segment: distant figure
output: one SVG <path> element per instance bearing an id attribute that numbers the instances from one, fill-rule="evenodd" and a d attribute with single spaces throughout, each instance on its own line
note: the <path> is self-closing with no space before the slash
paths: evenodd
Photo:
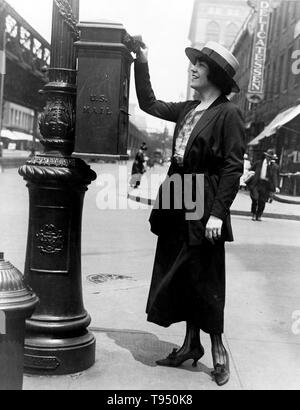
<path id="1" fill-rule="evenodd" d="M 240 188 L 242 189 L 246 189 L 247 186 L 246 181 L 248 177 L 250 169 L 251 169 L 251 162 L 250 162 L 248 154 L 245 154 L 244 157 L 244 171 L 242 176 L 240 180 Z"/>
<path id="2" fill-rule="evenodd" d="M 135 160 L 133 164 L 132 171 L 132 175 L 130 183 L 130 186 L 134 188 L 135 189 L 139 187 L 141 183 L 142 175 L 146 172 L 145 163 L 146 162 L 145 153 L 147 151 L 147 147 L 146 143 L 143 143 L 138 152 L 136 155 Z"/>
<path id="3" fill-rule="evenodd" d="M 270 199 L 272 197 L 272 193 L 276 192 L 278 193 L 280 192 L 279 185 L 278 171 L 279 167 L 276 163 L 277 156 L 274 149 L 270 149 L 264 153 L 265 157 L 262 161 L 257 161 L 250 170 L 255 172 L 255 174 L 248 184 L 252 201 L 251 214 L 252 212 L 252 220 L 261 222 L 263 213 L 265 209 L 266 204 Z"/>

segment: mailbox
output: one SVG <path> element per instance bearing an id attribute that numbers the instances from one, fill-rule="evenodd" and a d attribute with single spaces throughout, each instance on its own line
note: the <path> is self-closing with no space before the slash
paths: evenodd
<path id="1" fill-rule="evenodd" d="M 128 159 L 127 150 L 129 119 L 129 97 L 131 64 L 133 60 L 128 44 L 132 38 L 128 35 L 123 26 L 118 23 L 107 22 L 87 23 L 83 22 L 78 25 L 80 32 L 80 40 L 75 43 L 78 50 L 77 104 L 75 156 L 98 158 L 110 158 L 118 160 Z"/>

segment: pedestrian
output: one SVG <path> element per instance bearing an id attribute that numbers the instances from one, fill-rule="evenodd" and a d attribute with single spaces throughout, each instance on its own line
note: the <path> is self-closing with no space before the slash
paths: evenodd
<path id="1" fill-rule="evenodd" d="M 143 175 L 146 171 L 145 163 L 146 161 L 145 153 L 148 149 L 146 143 L 143 143 L 140 148 L 135 157 L 134 163 L 133 164 L 131 178 L 130 182 L 130 186 L 134 188 L 135 189 L 139 187 L 141 183 L 141 180 Z"/>
<path id="2" fill-rule="evenodd" d="M 246 189 L 247 187 L 247 186 L 246 182 L 249 176 L 249 172 L 251 169 L 251 162 L 250 162 L 248 154 L 245 154 L 244 157 L 244 169 L 243 174 L 240 180 L 240 188 L 242 189 Z"/>
<path id="3" fill-rule="evenodd" d="M 169 103 L 157 100 L 151 86 L 148 64 L 148 48 L 141 48 L 135 61 L 135 74 L 137 95 L 141 109 L 156 117 L 176 123 L 172 160 L 167 176 L 178 175 L 182 176 L 200 174 L 204 175 L 204 216 L 199 220 L 186 220 L 186 210 L 173 208 L 168 210 L 157 208 L 152 210 L 150 221 L 152 232 L 158 236 L 158 241 L 152 279 L 147 306 L 148 321 L 167 327 L 178 322 L 186 321 L 186 336 L 182 347 L 178 350 L 174 350 L 167 358 L 157 361 L 158 365 L 175 367 L 192 358 L 194 367 L 204 354 L 204 350 L 200 340 L 200 330 L 210 334 L 212 345 L 212 354 L 214 369 L 213 376 L 218 385 L 224 385 L 230 379 L 229 357 L 223 343 L 225 294 L 225 241 L 233 241 L 230 214 L 230 208 L 238 192 L 240 179 L 243 172 L 244 140 L 244 124 L 240 110 L 225 97 L 234 92 L 239 92 L 239 88 L 233 78 L 239 65 L 235 57 L 226 49 L 217 43 L 209 42 L 203 49 L 187 48 L 186 53 L 192 64 L 191 75 L 191 87 L 198 92 L 199 100 L 174 103 Z M 173 196 L 171 203 L 176 202 Z"/>
<path id="4" fill-rule="evenodd" d="M 254 177 L 250 179 L 248 183 L 248 187 L 250 191 L 250 195 L 252 202 L 251 208 L 252 220 L 261 222 L 264 210 L 267 202 L 271 199 L 274 192 L 278 193 L 280 192 L 279 185 L 279 167 L 276 161 L 277 156 L 274 149 L 269 149 L 264 153 L 264 157 L 262 160 L 255 162 L 251 169 L 251 171 L 255 172 Z"/>

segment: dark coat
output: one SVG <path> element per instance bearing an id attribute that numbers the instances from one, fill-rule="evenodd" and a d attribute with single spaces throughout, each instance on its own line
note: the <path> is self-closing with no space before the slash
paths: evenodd
<path id="1" fill-rule="evenodd" d="M 136 155 L 132 168 L 132 175 L 140 174 L 144 174 L 146 170 L 145 169 L 144 162 L 145 164 L 145 159 L 144 152 L 140 149 Z"/>
<path id="2" fill-rule="evenodd" d="M 205 174 L 205 182 L 204 215 L 201 220 L 185 221 L 185 209 L 169 211 L 158 209 L 153 209 L 150 219 L 151 231 L 159 236 L 177 234 L 185 235 L 189 244 L 194 245 L 202 244 L 205 238 L 205 229 L 208 219 L 212 215 L 224 220 L 222 238 L 226 241 L 233 241 L 230 213 L 230 208 L 239 190 L 240 177 L 243 173 L 245 142 L 244 124 L 241 113 L 238 108 L 222 95 L 205 113 L 195 126 L 188 143 L 185 154 L 182 173 L 187 174 Z M 176 123 L 173 152 L 180 127 L 187 113 L 199 104 L 199 101 L 189 101 L 177 103 L 167 103 L 156 99 L 151 86 L 148 64 L 135 62 L 135 71 L 136 87 L 140 108 L 147 113 L 159 118 Z M 178 171 L 172 164 L 168 172 L 169 176 Z"/>
<path id="3" fill-rule="evenodd" d="M 269 192 L 275 192 L 276 188 L 280 187 L 279 186 L 279 166 L 275 162 L 271 162 L 267 169 L 267 177 L 269 184 Z M 255 172 L 255 174 L 248 185 L 248 187 L 250 191 L 256 187 L 260 179 L 262 169 L 263 161 L 265 160 L 261 160 L 254 163 L 250 170 Z"/>

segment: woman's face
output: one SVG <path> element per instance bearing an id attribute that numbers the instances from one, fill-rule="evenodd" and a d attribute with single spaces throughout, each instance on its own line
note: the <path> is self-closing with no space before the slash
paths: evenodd
<path id="1" fill-rule="evenodd" d="M 191 88 L 195 89 L 196 91 L 200 92 L 205 90 L 211 86 L 211 84 L 208 79 L 209 72 L 209 68 L 207 63 L 203 61 L 199 60 L 197 60 L 196 64 L 192 66 L 191 71 Z"/>

